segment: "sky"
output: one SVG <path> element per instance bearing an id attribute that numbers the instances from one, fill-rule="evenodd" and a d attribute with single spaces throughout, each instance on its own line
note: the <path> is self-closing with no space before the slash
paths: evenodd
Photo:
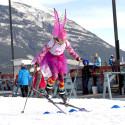
<path id="1" fill-rule="evenodd" d="M 10 0 L 13 1 L 21 1 L 30 4 L 34 6 L 38 6 L 41 4 L 49 8 L 54 8 L 59 12 L 64 13 L 65 9 L 66 9 L 67 13 L 67 18 L 73 20 L 84 28 L 95 34 L 99 37 L 107 42 L 112 45 L 115 46 L 114 29 L 113 17 L 112 6 L 112 0 Z M 121 49 L 125 49 L 125 34 L 124 36 L 125 30 L 125 0 L 115 0 L 116 2 L 117 19 L 118 33 L 118 38 L 120 43 L 120 47 Z M 4 2 L 9 0 L 0 0 Z"/>

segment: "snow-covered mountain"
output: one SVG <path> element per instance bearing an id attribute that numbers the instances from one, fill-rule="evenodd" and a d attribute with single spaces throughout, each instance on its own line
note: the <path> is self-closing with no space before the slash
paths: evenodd
<path id="1" fill-rule="evenodd" d="M 27 58 L 27 55 L 31 54 L 29 55 L 35 56 L 52 37 L 52 31 L 55 20 L 53 9 L 50 9 L 43 6 L 41 6 L 41 9 L 37 9 L 29 5 L 17 2 L 12 3 L 12 15 L 13 29 L 14 49 L 15 58 Z M 94 34 L 85 29 L 73 21 L 68 19 L 67 19 L 66 23 L 65 28 L 68 34 L 68 39 L 74 49 L 78 54 L 80 57 L 89 59 L 93 63 L 93 59 L 94 53 L 98 53 L 101 58 L 102 58 L 103 65 L 105 61 L 108 62 L 108 60 L 111 54 L 115 54 L 115 48 Z M 8 6 L 0 5 L 0 65 L 0 69 L 7 72 L 10 71 L 11 67 L 11 44 L 10 35 L 9 14 L 9 10 Z M 64 15 L 60 13 L 59 13 L 60 21 L 61 23 L 63 20 Z M 66 55 L 68 59 L 73 59 L 67 52 Z M 122 55 L 125 59 L 125 52 L 121 51 L 121 57 Z"/>

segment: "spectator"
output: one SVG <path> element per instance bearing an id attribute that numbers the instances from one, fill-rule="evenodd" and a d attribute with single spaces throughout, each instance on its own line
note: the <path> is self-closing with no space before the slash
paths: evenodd
<path id="1" fill-rule="evenodd" d="M 88 83 L 90 76 L 91 78 L 91 73 L 92 69 L 91 71 L 92 67 L 89 65 L 89 61 L 86 59 L 84 59 L 83 62 L 84 67 L 82 69 L 82 75 L 83 83 L 82 81 L 83 85 L 83 94 L 88 94 Z"/>
<path id="2" fill-rule="evenodd" d="M 18 75 L 17 73 L 14 83 L 15 88 L 16 86 L 16 90 L 14 96 L 17 96 L 17 93 L 20 86 L 19 87 L 18 80 Z"/>
<path id="3" fill-rule="evenodd" d="M 116 60 L 112 54 L 109 60 L 109 65 L 114 66 L 114 65 L 116 62 Z"/>
<path id="4" fill-rule="evenodd" d="M 2 74 L 0 71 L 0 79 Z"/>
<path id="5" fill-rule="evenodd" d="M 92 68 L 95 73 L 95 71 L 96 67 L 100 67 L 101 65 L 101 58 L 97 55 L 99 54 L 95 53 L 94 58 L 94 63 L 93 68 Z M 97 77 L 98 76 L 93 76 L 94 85 L 96 85 Z"/>
<path id="6" fill-rule="evenodd" d="M 34 70 L 33 81 L 33 88 L 37 89 L 38 90 L 42 93 L 45 93 L 46 81 L 45 83 L 44 77 L 42 73 L 38 63 L 36 62 L 34 66 Z M 37 97 L 42 97 L 40 94 L 36 93 Z"/>
<path id="7" fill-rule="evenodd" d="M 112 54 L 109 60 L 109 65 L 113 66 L 112 67 L 112 71 L 114 72 L 115 71 L 115 67 L 114 66 L 116 62 L 116 60 Z"/>
<path id="8" fill-rule="evenodd" d="M 31 88 L 33 85 L 33 80 L 32 82 L 34 73 L 34 67 L 33 67 L 29 70 L 30 72 L 30 76 L 29 81 Z"/>
<path id="9" fill-rule="evenodd" d="M 101 58 L 97 55 L 99 54 L 95 53 L 94 58 L 94 65 L 98 67 L 102 66 L 101 65 Z"/>
<path id="10" fill-rule="evenodd" d="M 17 74 L 15 79 L 14 84 L 15 85 L 17 86 L 18 82 L 18 74 Z"/>
<path id="11" fill-rule="evenodd" d="M 18 75 L 18 81 L 22 94 L 23 97 L 27 97 L 28 95 L 28 91 L 29 79 L 30 75 L 28 70 L 27 70 L 25 65 L 22 63 L 21 66 L 21 68 Z"/>
<path id="12" fill-rule="evenodd" d="M 98 55 L 96 52 L 94 56 L 94 61 L 93 68 L 92 68 L 94 72 L 96 67 L 100 67 L 101 65 L 101 59 Z"/>

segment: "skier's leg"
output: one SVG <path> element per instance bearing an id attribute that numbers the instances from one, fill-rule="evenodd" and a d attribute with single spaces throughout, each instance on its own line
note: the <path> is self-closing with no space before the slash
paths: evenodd
<path id="1" fill-rule="evenodd" d="M 22 97 L 25 97 L 25 90 L 23 85 L 20 85 L 21 93 L 22 93 Z"/>
<path id="2" fill-rule="evenodd" d="M 84 78 L 84 89 L 83 94 L 87 94 L 88 93 L 87 88 L 87 84 L 88 78 Z"/>
<path id="3" fill-rule="evenodd" d="M 65 95 L 64 82 L 64 74 L 65 73 L 61 72 L 59 74 L 59 92 L 60 94 L 59 95 L 63 100 L 65 103 L 67 99 Z"/>
<path id="4" fill-rule="evenodd" d="M 52 76 L 48 78 L 47 83 L 46 90 L 49 95 L 53 94 L 52 93 L 52 90 L 51 92 L 53 85 L 53 84 L 57 78 L 58 76 L 58 74 L 56 73 L 52 73 Z"/>
<path id="5" fill-rule="evenodd" d="M 25 87 L 25 97 L 29 96 L 28 95 L 28 85 L 23 86 Z"/>

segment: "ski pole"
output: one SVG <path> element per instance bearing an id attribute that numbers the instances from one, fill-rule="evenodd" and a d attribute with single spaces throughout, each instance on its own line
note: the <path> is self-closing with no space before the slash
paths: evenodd
<path id="1" fill-rule="evenodd" d="M 49 98 L 48 94 L 42 93 L 40 91 L 33 88 L 33 92 L 34 90 L 35 92 L 40 94 L 40 95 L 44 97 L 49 101 L 63 113 L 66 114 L 68 114 L 60 108 L 56 103 L 57 102 L 55 102 L 50 98 Z"/>
<path id="2" fill-rule="evenodd" d="M 27 99 L 28 100 L 31 89 L 31 88 L 30 86 L 30 91 L 28 93 L 25 103 L 23 110 L 23 111 L 20 112 L 23 113 L 24 113 L 25 108 L 27 103 Z"/>
<path id="3" fill-rule="evenodd" d="M 33 81 L 33 74 L 32 76 L 32 80 L 30 84 L 30 89 L 29 87 L 30 90 L 29 89 L 28 93 L 25 103 L 23 111 L 20 113 L 24 113 L 25 108 L 27 103 L 28 97 L 29 99 L 30 91 L 31 93 L 32 95 L 32 91 Z M 32 64 L 31 66 L 30 70 L 32 68 Z"/>

